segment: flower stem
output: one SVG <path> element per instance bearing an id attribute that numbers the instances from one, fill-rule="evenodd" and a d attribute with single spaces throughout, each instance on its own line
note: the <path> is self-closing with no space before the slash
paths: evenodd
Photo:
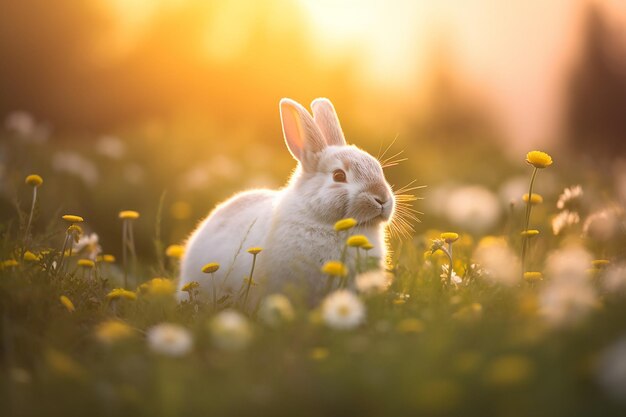
<path id="1" fill-rule="evenodd" d="M 448 249 L 447 253 L 449 260 L 449 265 L 447 277 L 447 285 L 450 286 L 451 284 L 451 279 L 453 268 L 452 248 L 452 244 L 450 241 L 448 244 Z"/>
<path id="2" fill-rule="evenodd" d="M 531 210 L 532 192 L 534 183 L 538 170 L 539 169 L 535 167 L 532 174 L 530 183 L 529 188 L 528 199 L 526 204 L 525 225 L 524 231 L 529 229 Z M 523 235 L 522 246 L 521 267 L 522 278 L 525 271 L 525 264 L 528 242 L 528 235 Z"/>
<path id="3" fill-rule="evenodd" d="M 211 273 L 212 285 L 213 293 L 213 297 L 214 311 L 217 311 L 217 299 L 216 286 L 214 273 Z"/>
<path id="4" fill-rule="evenodd" d="M 64 263 L 65 253 L 67 245 L 67 243 L 70 238 L 69 228 L 68 230 L 65 237 L 61 252 L 61 258 L 57 267 L 56 271 L 57 275 L 62 268 Z"/>
<path id="5" fill-rule="evenodd" d="M 128 276 L 127 267 L 127 228 L 128 228 L 126 219 L 124 219 L 123 222 L 123 242 L 122 250 L 123 248 L 122 257 L 124 273 L 124 288 L 127 288 L 127 274 Z"/>
<path id="6" fill-rule="evenodd" d="M 253 259 L 250 276 L 249 277 L 244 299 L 244 303 L 243 307 L 245 310 L 245 306 L 246 307 L 250 289 L 252 283 L 253 275 L 254 270 L 256 261 L 256 254 L 253 254 Z"/>
<path id="7" fill-rule="evenodd" d="M 22 259 L 26 249 L 29 242 L 29 237 L 30 229 L 34 213 L 37 197 L 37 187 L 33 187 L 33 197 L 30 212 L 29 217 L 25 231 L 24 244 L 24 248 L 23 246 L 21 257 Z"/>

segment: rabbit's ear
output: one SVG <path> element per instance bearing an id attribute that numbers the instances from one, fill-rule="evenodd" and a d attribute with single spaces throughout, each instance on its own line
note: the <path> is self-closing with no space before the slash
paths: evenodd
<path id="1" fill-rule="evenodd" d="M 317 98 L 312 102 L 311 106 L 313 113 L 315 122 L 321 131 L 328 145 L 345 146 L 346 142 L 337 114 L 330 100 L 323 98 Z"/>
<path id="2" fill-rule="evenodd" d="M 283 98 L 280 102 L 280 112 L 284 137 L 288 148 L 294 158 L 301 162 L 305 170 L 315 170 L 316 154 L 321 151 L 327 146 L 323 136 L 320 130 L 315 123 L 312 117 L 305 108 L 291 99 Z"/>

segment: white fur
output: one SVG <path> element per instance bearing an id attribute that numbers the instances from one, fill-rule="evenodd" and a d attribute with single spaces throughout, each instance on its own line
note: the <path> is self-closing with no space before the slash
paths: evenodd
<path id="1" fill-rule="evenodd" d="M 342 218 L 354 217 L 359 223 L 349 234 L 365 234 L 374 247 L 369 253 L 384 262 L 387 252 L 384 231 L 385 223 L 391 218 L 394 208 L 393 194 L 385 179 L 380 163 L 370 155 L 354 146 L 347 146 L 332 104 L 327 99 L 317 99 L 312 104 L 315 120 L 299 103 L 283 98 L 280 105 L 285 140 L 290 152 L 300 162 L 287 185 L 281 190 L 253 190 L 239 193 L 216 207 L 192 234 L 187 243 L 182 265 L 179 289 L 190 281 L 199 281 L 203 294 L 212 294 L 211 276 L 201 273 L 202 266 L 210 262 L 217 262 L 222 266 L 215 274 L 219 297 L 227 293 L 235 295 L 250 272 L 253 257 L 245 251 L 252 246 L 262 247 L 263 251 L 258 255 L 253 280 L 262 284 L 252 290 L 256 299 L 262 291 L 280 291 L 287 284 L 296 286 L 306 291 L 310 298 L 318 297 L 326 282 L 319 268 L 327 261 L 339 259 L 346 233 L 337 233 L 333 228 L 334 223 Z M 346 184 L 333 181 L 333 171 L 343 169 L 347 177 Z M 181 300 L 186 298 L 186 293 L 179 292 Z"/>

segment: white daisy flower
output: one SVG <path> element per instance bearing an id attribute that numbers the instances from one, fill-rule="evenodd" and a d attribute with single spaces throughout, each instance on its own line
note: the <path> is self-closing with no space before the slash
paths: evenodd
<path id="1" fill-rule="evenodd" d="M 587 281 L 587 270 L 591 267 L 592 257 L 590 253 L 582 247 L 577 245 L 571 245 L 564 248 L 553 251 L 549 254 L 546 263 L 546 272 L 549 277 L 554 280 L 579 281 Z"/>
<path id="2" fill-rule="evenodd" d="M 580 218 L 578 213 L 571 211 L 567 210 L 563 210 L 553 218 L 551 222 L 552 226 L 553 234 L 558 235 L 565 229 L 580 222 Z"/>
<path id="3" fill-rule="evenodd" d="M 585 236 L 601 241 L 606 241 L 613 238 L 620 229 L 620 217 L 624 216 L 622 210 L 614 208 L 607 208 L 594 212 L 587 217 L 583 225 L 583 232 Z"/>
<path id="4" fill-rule="evenodd" d="M 114 136 L 106 135 L 99 138 L 95 146 L 96 151 L 102 155 L 106 156 L 110 158 L 119 160 L 125 156 L 126 152 L 126 146 L 124 142 L 120 139 Z"/>
<path id="5" fill-rule="evenodd" d="M 620 263 L 615 265 L 609 266 L 602 276 L 601 279 L 601 285 L 604 290 L 609 293 L 626 293 L 626 263 Z"/>
<path id="6" fill-rule="evenodd" d="M 95 260 L 97 256 L 102 252 L 102 248 L 99 244 L 99 238 L 96 233 L 92 233 L 89 235 L 84 235 L 79 238 L 79 241 L 73 244 L 73 252 L 78 253 L 84 251 L 85 255 L 90 259 Z"/>
<path id="7" fill-rule="evenodd" d="M 240 313 L 234 310 L 224 310 L 211 319 L 208 326 L 211 334 L 214 345 L 220 349 L 227 350 L 240 350 L 248 346 L 252 338 L 252 329 L 246 317 Z"/>
<path id="8" fill-rule="evenodd" d="M 446 200 L 443 210 L 449 220 L 455 225 L 467 230 L 477 233 L 484 233 L 496 225 L 501 215 L 501 206 L 499 201 L 495 194 L 485 187 L 477 185 L 460 187 L 451 191 Z"/>
<path id="9" fill-rule="evenodd" d="M 169 323 L 161 323 L 147 330 L 147 339 L 149 347 L 155 352 L 161 354 L 174 357 L 179 357 L 185 355 L 192 349 L 193 343 L 193 339 L 191 333 L 186 329 L 180 325 Z"/>
<path id="10" fill-rule="evenodd" d="M 550 325 L 557 327 L 564 327 L 576 324 L 585 317 L 596 305 L 596 300 L 594 288 L 587 281 L 571 280 L 557 280 L 550 280 L 541 293 L 539 299 L 540 311 Z"/>
<path id="11" fill-rule="evenodd" d="M 365 317 L 365 307 L 361 300 L 356 295 L 349 291 L 345 290 L 338 290 L 328 295 L 324 300 L 322 304 L 322 315 L 325 322 L 328 326 L 337 329 L 351 329 L 356 327 L 364 321 Z"/>
<path id="12" fill-rule="evenodd" d="M 557 208 L 561 210 L 568 208 L 568 209 L 573 208 L 577 205 L 578 200 L 582 197 L 583 193 L 582 187 L 580 185 L 576 185 L 571 187 L 565 188 L 563 192 L 559 197 L 557 204 Z"/>
<path id="13" fill-rule="evenodd" d="M 455 287 L 461 284 L 462 282 L 462 278 L 456 274 L 457 273 L 453 270 L 452 269 L 451 278 L 451 283 L 456 286 Z M 445 264 L 443 265 L 442 266 L 442 272 L 440 276 L 441 279 L 447 280 L 449 269 L 449 265 Z"/>
<path id="14" fill-rule="evenodd" d="M 96 166 L 92 161 L 73 151 L 57 151 L 52 157 L 52 165 L 53 169 L 59 172 L 65 172 L 76 176 L 82 180 L 87 186 L 92 187 L 98 183 L 100 175 Z"/>
<path id="15" fill-rule="evenodd" d="M 511 286 L 518 283 L 521 275 L 521 267 L 519 259 L 509 246 L 504 239 L 496 239 L 482 242 L 481 242 L 474 253 L 473 258 L 482 268 L 482 276 L 487 280 L 493 283 L 497 283 Z"/>
<path id="16" fill-rule="evenodd" d="M 355 280 L 355 284 L 358 291 L 365 294 L 375 294 L 385 292 L 391 284 L 392 280 L 392 274 L 380 269 L 373 270 L 362 273 L 356 276 Z"/>
<path id="17" fill-rule="evenodd" d="M 623 337 L 616 342 L 601 353 L 596 370 L 596 380 L 604 389 L 611 396 L 619 401 L 626 402 L 626 337 Z"/>
<path id="18" fill-rule="evenodd" d="M 266 297 L 261 303 L 258 314 L 260 319 L 266 324 L 272 327 L 276 327 L 285 322 L 289 322 L 293 320 L 295 315 L 294 310 L 291 303 L 287 297 L 281 294 L 273 294 Z"/>
<path id="19" fill-rule="evenodd" d="M 540 311 L 551 325 L 558 326 L 565 326 L 574 324 L 586 316 L 597 304 L 596 293 L 587 276 L 587 271 L 591 265 L 592 258 L 588 251 L 579 246 L 570 246 L 552 252 L 548 257 L 546 263 L 546 274 L 549 280 L 539 297 Z"/>

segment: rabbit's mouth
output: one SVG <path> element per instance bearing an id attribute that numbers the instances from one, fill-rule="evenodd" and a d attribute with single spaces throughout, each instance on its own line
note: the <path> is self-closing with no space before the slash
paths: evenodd
<path id="1" fill-rule="evenodd" d="M 383 223 L 389 221 L 390 217 L 391 216 L 386 215 L 385 211 L 383 211 L 368 219 L 364 220 L 358 220 L 358 225 L 363 226 L 375 226 L 381 223 Z"/>

